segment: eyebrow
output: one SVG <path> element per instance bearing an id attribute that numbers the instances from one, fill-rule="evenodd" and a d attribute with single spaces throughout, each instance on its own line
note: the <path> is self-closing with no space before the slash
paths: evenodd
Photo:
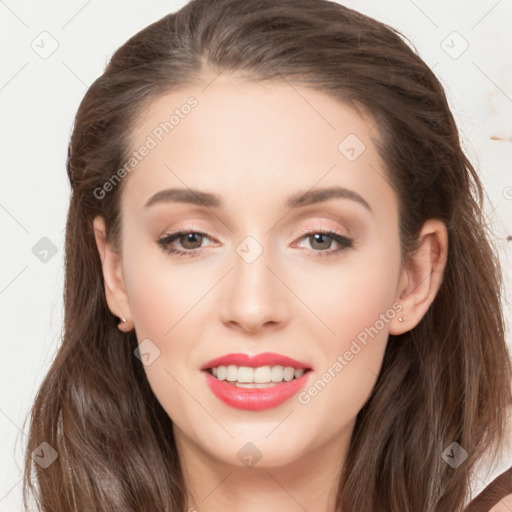
<path id="1" fill-rule="evenodd" d="M 364 198 L 354 191 L 338 186 L 324 188 L 312 189 L 305 192 L 301 191 L 294 194 L 287 198 L 285 205 L 290 209 L 298 208 L 334 199 L 348 199 L 357 202 L 371 212 L 373 211 L 369 204 Z M 185 203 L 208 207 L 217 209 L 222 207 L 222 202 L 219 196 L 214 194 L 191 189 L 172 188 L 160 191 L 156 193 L 148 199 L 144 206 L 146 208 L 158 203 L 167 203 L 172 202 Z"/>

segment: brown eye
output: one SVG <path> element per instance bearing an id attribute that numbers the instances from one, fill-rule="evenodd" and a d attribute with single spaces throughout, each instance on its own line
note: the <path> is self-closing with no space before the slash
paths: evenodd
<path id="1" fill-rule="evenodd" d="M 309 247 L 305 247 L 313 252 L 315 256 L 333 256 L 353 247 L 353 240 L 350 239 L 334 231 L 312 231 L 304 233 L 300 240 L 309 240 Z M 332 249 L 332 245 L 333 243 L 338 245 L 340 247 Z"/>
<path id="2" fill-rule="evenodd" d="M 178 240 L 183 248 L 191 250 L 196 249 L 202 246 L 203 235 L 194 232 L 183 235 L 179 236 Z"/>
<path id="3" fill-rule="evenodd" d="M 316 233 L 307 237 L 312 241 L 309 245 L 314 249 L 329 249 L 333 242 L 333 238 L 329 236 L 324 233 Z"/>
<path id="4" fill-rule="evenodd" d="M 207 234 L 199 231 L 195 231 L 182 229 L 167 235 L 157 240 L 157 242 L 166 252 L 182 256 L 194 256 L 202 248 L 204 239 L 209 239 Z"/>

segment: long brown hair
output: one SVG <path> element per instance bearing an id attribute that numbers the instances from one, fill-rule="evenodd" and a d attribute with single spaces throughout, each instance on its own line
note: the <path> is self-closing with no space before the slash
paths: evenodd
<path id="1" fill-rule="evenodd" d="M 139 360 L 132 354 L 138 343 L 134 332 L 121 333 L 106 303 L 101 266 L 92 228 L 93 217 L 103 215 L 109 240 L 119 250 L 120 198 L 125 180 L 102 198 L 95 193 L 130 156 L 130 129 L 150 102 L 162 94 L 225 71 L 236 71 L 255 81 L 284 79 L 306 85 L 370 113 L 376 121 L 377 145 L 399 200 L 403 262 L 413 252 L 420 228 L 428 218 L 442 219 L 448 227 L 449 253 L 442 285 L 428 312 L 412 331 L 389 338 L 381 372 L 370 398 L 359 413 L 339 485 L 336 511 L 427 512 L 459 511 L 468 502 L 472 472 L 483 454 L 496 454 L 505 437 L 508 406 L 511 402 L 512 367 L 504 337 L 499 260 L 483 212 L 485 195 L 476 172 L 462 151 L 457 129 L 441 85 L 429 68 L 396 30 L 334 2 L 322 0 L 195 0 L 139 32 L 116 51 L 103 73 L 90 87 L 78 108 L 69 147 L 67 170 L 72 190 L 66 229 L 65 264 L 65 319 L 62 343 L 33 403 L 25 469 L 24 500 L 32 494 L 43 512 L 98 511 L 185 511 L 187 492 L 172 432 L 171 422 L 150 388 Z M 59 454 L 46 469 L 32 461 L 31 453 L 45 441 Z M 454 442 L 467 452 L 468 458 L 455 469 L 440 456 Z"/>

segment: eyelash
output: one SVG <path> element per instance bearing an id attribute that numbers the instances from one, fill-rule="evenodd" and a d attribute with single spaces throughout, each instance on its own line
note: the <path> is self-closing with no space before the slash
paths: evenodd
<path id="1" fill-rule="evenodd" d="M 179 250 L 172 247 L 171 243 L 183 236 L 189 234 L 193 234 L 208 238 L 210 238 L 206 233 L 197 230 L 185 228 L 181 228 L 176 231 L 165 235 L 157 240 L 157 242 L 165 252 L 181 257 L 191 257 L 201 251 L 201 248 L 189 250 Z M 341 234 L 333 230 L 324 230 L 318 229 L 316 230 L 307 230 L 301 233 L 299 240 L 310 237 L 315 234 L 319 234 L 331 238 L 341 246 L 339 249 L 324 251 L 309 250 L 315 253 L 313 257 L 330 257 L 345 251 L 353 247 L 353 240 L 348 238 Z"/>

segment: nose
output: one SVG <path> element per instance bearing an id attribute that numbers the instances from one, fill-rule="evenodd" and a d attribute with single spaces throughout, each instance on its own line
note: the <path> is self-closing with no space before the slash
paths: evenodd
<path id="1" fill-rule="evenodd" d="M 278 277 L 279 271 L 272 263 L 270 252 L 265 249 L 254 261 L 245 259 L 237 253 L 233 255 L 234 267 L 227 279 L 222 290 L 221 309 L 221 319 L 224 324 L 248 332 L 255 333 L 263 328 L 280 329 L 289 321 L 290 292 Z"/>

